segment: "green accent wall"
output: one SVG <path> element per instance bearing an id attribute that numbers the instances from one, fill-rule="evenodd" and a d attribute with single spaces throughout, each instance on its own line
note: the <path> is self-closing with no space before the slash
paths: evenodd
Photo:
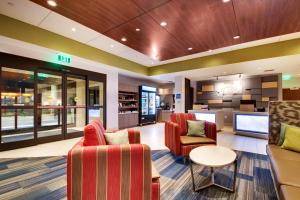
<path id="1" fill-rule="evenodd" d="M 14 19 L 0 14 L 0 35 L 19 40 L 37 45 L 58 51 L 94 61 L 109 65 L 126 70 L 131 71 L 145 75 L 149 74 L 148 73 L 148 69 L 144 66 L 128 60 L 98 49 L 76 41 L 54 33 L 40 28 Z"/>
<path id="2" fill-rule="evenodd" d="M 183 71 L 188 70 L 218 66 L 222 65 L 231 64 L 249 61 L 263 59 L 293 55 L 300 54 L 300 38 L 291 40 L 269 44 L 253 47 L 232 51 L 213 55 L 191 59 L 189 60 L 181 61 L 167 64 L 156 66 L 149 68 L 149 74 L 150 76 Z"/>

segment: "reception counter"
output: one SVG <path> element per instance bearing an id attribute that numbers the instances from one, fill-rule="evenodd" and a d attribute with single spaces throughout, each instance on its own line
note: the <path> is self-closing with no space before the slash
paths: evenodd
<path id="1" fill-rule="evenodd" d="M 188 110 L 189 113 L 195 113 L 196 119 L 199 120 L 203 120 L 211 122 L 216 123 L 217 129 L 219 132 L 224 126 L 224 111 L 220 110 Z"/>
<path id="2" fill-rule="evenodd" d="M 233 130 L 238 134 L 255 137 L 264 138 L 268 138 L 269 128 L 269 114 L 266 112 L 252 112 L 234 111 L 233 114 Z"/>

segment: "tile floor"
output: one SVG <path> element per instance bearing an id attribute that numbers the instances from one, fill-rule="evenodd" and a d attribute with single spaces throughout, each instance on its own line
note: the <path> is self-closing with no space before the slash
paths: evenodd
<path id="1" fill-rule="evenodd" d="M 81 138 L 76 138 L 67 140 L 55 142 L 29 147 L 13 150 L 8 151 L 0 152 L 0 158 L 30 157 L 53 156 L 63 155 L 67 155 L 68 150 L 72 148 L 72 146 Z M 230 127 L 225 127 L 223 131 L 218 133 L 217 137 L 217 141 L 218 145 L 227 147 L 231 148 L 235 150 L 251 152 L 261 154 L 266 154 L 266 148 L 267 140 L 235 135 Z M 137 127 L 141 132 L 141 139 L 142 143 L 148 144 L 152 150 L 165 149 L 167 148 L 164 144 L 164 123 L 156 123 L 158 124 L 144 126 L 142 127 Z"/>

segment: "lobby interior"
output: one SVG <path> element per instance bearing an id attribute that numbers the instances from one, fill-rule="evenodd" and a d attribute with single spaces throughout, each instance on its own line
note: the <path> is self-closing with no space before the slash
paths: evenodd
<path id="1" fill-rule="evenodd" d="M 0 199 L 105 199 L 109 200 L 128 199 L 134 200 L 185 199 L 300 199 L 300 73 L 300 1 L 296 0 L 127 0 L 120 1 L 112 0 L 0 0 L 0 7 L 0 174 Z"/>

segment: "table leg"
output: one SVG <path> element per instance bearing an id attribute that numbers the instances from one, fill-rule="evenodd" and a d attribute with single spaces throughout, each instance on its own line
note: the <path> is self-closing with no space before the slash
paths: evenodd
<path id="1" fill-rule="evenodd" d="M 194 178 L 193 168 L 192 165 L 192 161 L 190 159 L 190 167 L 192 179 L 193 189 L 196 193 L 195 183 Z"/>
<path id="2" fill-rule="evenodd" d="M 211 183 L 214 184 L 214 169 L 215 168 L 211 167 Z"/>
<path id="3" fill-rule="evenodd" d="M 233 184 L 232 188 L 229 188 L 215 183 L 214 170 L 214 168 L 212 167 L 210 168 L 211 176 L 211 183 L 208 184 L 197 188 L 196 189 L 195 182 L 193 168 L 193 164 L 191 160 L 190 161 L 190 168 L 192 179 L 193 188 L 194 192 L 197 192 L 207 188 L 211 186 L 216 186 L 230 192 L 235 192 L 236 185 L 237 169 L 237 160 L 234 161 L 234 169 L 233 180 Z"/>

